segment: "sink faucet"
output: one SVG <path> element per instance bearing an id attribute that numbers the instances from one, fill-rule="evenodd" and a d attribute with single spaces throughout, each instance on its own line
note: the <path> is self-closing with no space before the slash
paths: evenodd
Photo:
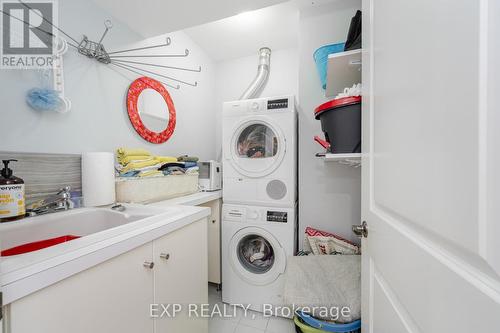
<path id="1" fill-rule="evenodd" d="M 58 191 L 57 194 L 48 197 L 43 199 L 40 206 L 32 209 L 27 209 L 27 216 L 33 216 L 38 215 L 60 211 L 70 209 L 72 204 L 71 201 L 70 186 L 66 186 Z"/>

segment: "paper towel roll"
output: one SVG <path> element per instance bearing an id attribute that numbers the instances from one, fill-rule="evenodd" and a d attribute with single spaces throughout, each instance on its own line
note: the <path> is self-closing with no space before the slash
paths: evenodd
<path id="1" fill-rule="evenodd" d="M 82 154 L 82 190 L 84 206 L 89 207 L 107 205 L 115 203 L 115 181 L 114 158 L 113 153 L 105 152 L 91 152 Z"/>

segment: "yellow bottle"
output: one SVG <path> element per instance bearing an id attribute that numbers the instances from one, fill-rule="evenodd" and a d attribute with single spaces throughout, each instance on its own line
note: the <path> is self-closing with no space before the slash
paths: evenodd
<path id="1" fill-rule="evenodd" d="M 7 160 L 3 160 L 4 167 L 0 173 L 0 222 L 7 222 L 17 220 L 25 217 L 25 185 L 23 179 L 13 176 L 13 171 L 8 166 L 10 162 L 18 162 L 14 159 Z"/>

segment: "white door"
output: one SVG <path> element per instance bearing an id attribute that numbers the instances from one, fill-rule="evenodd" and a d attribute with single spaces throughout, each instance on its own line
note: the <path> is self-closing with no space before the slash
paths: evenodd
<path id="1" fill-rule="evenodd" d="M 363 126 L 362 215 L 368 226 L 368 237 L 363 239 L 363 332 L 390 333 L 419 332 L 425 333 L 500 332 L 500 240 L 500 155 L 500 27 L 499 23 L 500 1 L 476 0 L 421 0 L 417 1 L 385 0 L 363 0 L 363 83 L 364 87 Z"/>

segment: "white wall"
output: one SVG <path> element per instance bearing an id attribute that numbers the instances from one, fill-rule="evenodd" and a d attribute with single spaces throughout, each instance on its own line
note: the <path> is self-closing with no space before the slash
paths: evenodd
<path id="1" fill-rule="evenodd" d="M 215 100 L 217 132 L 216 145 L 218 159 L 220 160 L 221 154 L 222 106 L 223 102 L 237 100 L 256 76 L 258 64 L 258 50 L 255 50 L 255 54 L 250 56 L 217 63 L 216 72 L 216 87 Z M 298 96 L 298 53 L 297 49 L 293 48 L 292 49 L 272 50 L 270 72 L 269 79 L 261 95 L 263 97 L 285 95 L 292 94 Z"/>
<path id="2" fill-rule="evenodd" d="M 190 56 L 181 60 L 163 61 L 193 67 L 202 66 L 203 72 L 195 74 L 161 69 L 167 75 L 175 74 L 178 78 L 198 81 L 198 87 L 183 86 L 177 91 L 169 89 L 177 111 L 177 126 L 173 136 L 166 143 L 158 145 L 148 143 L 138 136 L 129 121 L 124 103 L 128 87 L 138 75 L 98 63 L 79 54 L 72 48 L 64 58 L 66 87 L 66 94 L 73 104 L 72 110 L 66 114 L 36 112 L 28 107 L 25 102 L 26 91 L 34 87 L 42 85 L 35 71 L 7 70 L 0 70 L 0 90 L 1 112 L 0 131 L 1 135 L 0 150 L 13 151 L 65 153 L 77 153 L 87 151 L 112 151 L 121 146 L 142 147 L 159 154 L 176 155 L 185 153 L 198 155 L 203 159 L 215 159 L 215 121 L 213 104 L 214 86 L 214 66 L 212 60 L 182 32 L 169 34 L 172 38 L 173 45 L 160 51 L 165 53 L 184 52 L 185 47 L 190 49 Z M 59 0 L 59 25 L 71 35 L 79 40 L 84 33 L 91 39 L 98 40 L 103 31 L 103 20 L 110 18 L 115 26 L 108 34 L 104 42 L 108 50 L 124 49 L 134 45 L 142 38 L 90 1 L 68 0 Z M 160 39 L 142 41 L 140 45 L 152 44 Z"/>
<path id="3" fill-rule="evenodd" d="M 361 181 L 360 170 L 333 163 L 326 163 L 314 155 L 323 149 L 313 141 L 314 135 L 322 135 L 320 124 L 313 116 L 314 108 L 327 100 L 321 86 L 313 58 L 314 51 L 320 46 L 345 40 L 351 18 L 361 6 L 361 0 L 337 0 L 325 5 L 307 6 L 301 8 L 299 22 L 299 49 L 273 50 L 271 60 L 271 70 L 268 83 L 261 96 L 273 96 L 292 93 L 297 96 L 299 104 L 299 230 L 300 246 L 302 246 L 304 229 L 309 226 L 337 233 L 346 238 L 357 241 L 351 231 L 351 225 L 359 223 L 361 206 L 360 201 Z M 256 49 L 255 55 L 216 63 L 216 87 L 215 100 L 217 119 L 217 132 L 216 147 L 219 160 L 221 151 L 222 102 L 238 99 L 256 74 L 258 57 Z"/>
<path id="4" fill-rule="evenodd" d="M 312 55 L 316 49 L 322 45 L 345 41 L 351 17 L 355 14 L 356 10 L 361 8 L 361 0 L 338 0 L 331 4 L 309 8 L 301 11 L 299 21 L 299 98 L 300 102 L 299 121 L 299 227 L 300 246 L 302 244 L 304 229 L 308 225 L 321 229 L 337 233 L 348 239 L 356 240 L 351 231 L 351 224 L 359 224 L 361 207 L 360 202 L 361 181 L 360 170 L 333 163 L 326 163 L 321 159 L 315 157 L 315 153 L 324 150 L 312 140 L 315 135 L 322 135 L 320 124 L 313 116 L 313 109 L 327 100 L 321 86 Z"/>

